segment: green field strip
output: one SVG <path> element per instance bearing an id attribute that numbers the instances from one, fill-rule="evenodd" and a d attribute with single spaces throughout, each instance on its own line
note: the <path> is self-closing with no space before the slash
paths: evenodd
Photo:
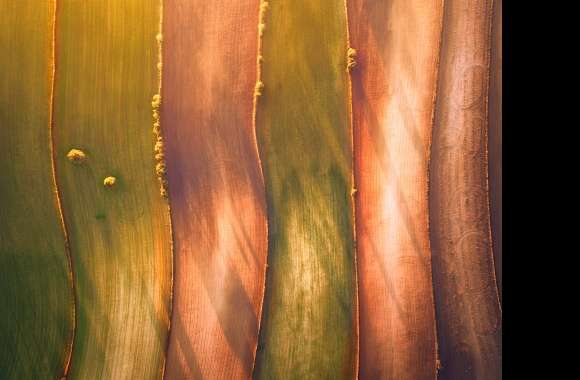
<path id="1" fill-rule="evenodd" d="M 151 0 L 131 0 L 120 2 L 109 0 L 60 1 L 57 16 L 57 61 L 54 122 L 56 146 L 57 175 L 72 252 L 77 302 L 77 327 L 71 366 L 71 379 L 157 379 L 162 375 L 169 319 L 171 280 L 171 237 L 167 202 L 161 195 L 155 170 L 152 101 L 159 88 L 157 34 L 159 30 L 160 2 Z M 77 154 L 67 158 L 71 149 L 77 149 L 85 155 Z"/>
<path id="2" fill-rule="evenodd" d="M 316 2 L 283 0 L 270 3 L 261 26 L 262 42 L 261 84 L 257 86 L 258 94 L 256 126 L 266 185 L 269 223 L 269 249 L 266 294 L 254 377 L 260 379 L 336 379 L 356 377 L 357 336 L 356 297 L 356 279 L 352 203 L 352 154 L 349 118 L 349 80 L 347 70 L 347 41 L 346 10 L 343 2 L 325 0 Z"/>
<path id="3" fill-rule="evenodd" d="M 74 307 L 72 283 L 63 227 L 52 171 L 50 124 L 54 11 L 54 1 L 1 0 L 0 44 L 3 53 L 0 59 L 0 170 L 1 174 L 0 188 L 0 379 L 55 379 L 64 375 L 70 354 L 74 325 Z"/>

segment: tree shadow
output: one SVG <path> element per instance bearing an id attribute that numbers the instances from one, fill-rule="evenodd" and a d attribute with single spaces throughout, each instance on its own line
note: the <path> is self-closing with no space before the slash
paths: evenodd
<path id="1" fill-rule="evenodd" d="M 201 378 L 211 375 L 228 376 L 251 376 L 259 325 L 258 314 L 262 299 L 266 254 L 266 233 L 264 187 L 252 127 L 253 91 L 256 78 L 256 48 L 257 2 L 246 1 L 233 4 L 225 1 L 191 4 L 180 1 L 167 1 L 165 5 L 163 87 L 161 117 L 162 132 L 165 139 L 168 186 L 174 237 L 174 300 L 166 372 L 166 378 Z"/>

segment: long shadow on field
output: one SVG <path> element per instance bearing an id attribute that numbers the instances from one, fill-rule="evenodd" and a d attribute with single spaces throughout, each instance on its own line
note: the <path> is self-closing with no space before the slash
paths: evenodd
<path id="1" fill-rule="evenodd" d="M 261 302 L 266 254 L 266 231 L 264 189 L 252 128 L 252 97 L 256 72 L 256 48 L 257 2 L 249 1 L 234 2 L 220 1 L 208 3 L 171 0 L 165 3 L 163 98 L 161 114 L 165 145 L 174 238 L 174 290 L 173 311 L 166 372 L 167 378 L 202 377 L 211 374 L 219 377 L 250 376 L 258 330 L 257 311 Z"/>

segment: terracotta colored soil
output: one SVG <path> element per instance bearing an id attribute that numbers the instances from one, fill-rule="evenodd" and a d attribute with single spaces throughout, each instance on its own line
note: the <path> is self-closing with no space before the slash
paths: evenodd
<path id="1" fill-rule="evenodd" d="M 360 306 L 360 378 L 365 379 L 433 379 L 436 375 L 436 341 L 428 218 L 428 170 L 439 46 L 443 13 L 442 1 L 401 0 L 377 1 L 354 0 L 349 3 L 351 45 L 358 51 L 358 64 L 352 72 L 353 86 L 354 147 L 357 194 L 356 202 L 357 242 Z"/>
<path id="2" fill-rule="evenodd" d="M 440 73 L 431 165 L 431 189 L 430 198 L 434 286 L 442 368 L 440 374 L 440 379 L 496 379 L 500 377 L 501 359 L 501 316 L 492 254 L 487 174 L 488 151 L 487 146 L 487 105 L 489 70 L 490 31 L 492 11 L 491 0 L 466 1 L 446 0 L 446 6 L 440 66 Z"/>
<path id="3" fill-rule="evenodd" d="M 253 94 L 256 76 L 258 0 L 228 1 L 197 1 L 167 0 L 164 6 L 164 55 L 161 124 L 164 135 L 173 226 L 175 259 L 173 313 L 165 377 L 169 379 L 244 379 L 251 375 L 257 341 L 263 293 L 267 247 L 267 228 L 264 192 L 252 122 Z"/>

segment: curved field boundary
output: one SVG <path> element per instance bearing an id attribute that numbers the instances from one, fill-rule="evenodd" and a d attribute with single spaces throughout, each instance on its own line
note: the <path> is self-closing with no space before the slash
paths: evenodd
<path id="1" fill-rule="evenodd" d="M 58 378 L 64 375 L 67 369 L 74 331 L 74 307 L 72 281 L 66 246 L 66 235 L 63 230 L 51 162 L 51 89 L 53 78 L 53 55 L 54 1 L 0 1 L 0 45 L 4 51 L 0 63 L 0 172 L 2 176 L 0 183 L 0 296 L 0 379 L 33 379 Z"/>

